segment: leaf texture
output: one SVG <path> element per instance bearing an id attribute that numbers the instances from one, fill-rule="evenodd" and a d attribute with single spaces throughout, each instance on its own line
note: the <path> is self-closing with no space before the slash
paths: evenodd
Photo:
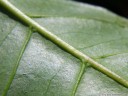
<path id="1" fill-rule="evenodd" d="M 40 34 L 33 30 L 29 27 L 16 20 L 7 13 L 0 11 L 0 95 L 4 96 L 5 94 L 8 96 L 75 96 L 97 96 L 112 95 L 127 96 L 128 92 L 128 89 L 113 80 L 104 74 L 91 67 L 88 62 L 84 70 L 81 61 L 67 52 L 56 45 L 48 39 L 44 37 Z M 104 66 L 117 74 L 128 81 L 128 25 L 127 20 L 99 7 L 78 3 L 68 0 L 10 0 L 10 2 L 27 15 L 44 27 L 59 37 L 63 40 L 83 53 L 86 54 Z M 84 72 L 81 75 L 81 69 Z M 0 7 L 0 10 L 2 10 L 3 7 Z"/>

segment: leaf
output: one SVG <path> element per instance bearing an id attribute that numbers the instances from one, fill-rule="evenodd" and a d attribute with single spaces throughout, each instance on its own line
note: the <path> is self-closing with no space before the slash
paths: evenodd
<path id="1" fill-rule="evenodd" d="M 43 36 L 36 31 L 29 27 L 14 19 L 15 18 L 12 14 L 11 18 L 9 12 L 1 11 L 5 8 L 0 6 L 0 44 L 0 95 L 15 96 L 70 96 L 75 94 L 75 96 L 89 96 L 112 95 L 127 96 L 128 92 L 128 89 L 122 85 L 116 82 L 112 79 L 106 75 L 92 67 L 89 63 L 84 66 L 80 60 L 72 55 L 68 52 L 66 50 L 62 49 L 53 42 Z M 85 4 L 78 3 L 68 0 L 69 1 L 63 0 L 9 0 L 13 4 L 24 13 L 32 18 L 42 26 L 78 50 L 94 59 L 97 63 L 98 62 L 110 70 L 123 78 L 123 79 L 128 80 L 128 74 L 127 76 L 128 68 L 128 52 L 128 39 L 128 21 L 102 8 Z"/>

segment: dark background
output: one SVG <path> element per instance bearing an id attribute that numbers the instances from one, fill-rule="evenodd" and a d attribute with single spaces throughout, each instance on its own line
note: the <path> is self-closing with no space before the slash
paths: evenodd
<path id="1" fill-rule="evenodd" d="M 128 0 L 75 0 L 73 1 L 83 2 L 95 5 L 101 6 L 106 8 L 119 15 L 124 17 L 128 18 Z"/>

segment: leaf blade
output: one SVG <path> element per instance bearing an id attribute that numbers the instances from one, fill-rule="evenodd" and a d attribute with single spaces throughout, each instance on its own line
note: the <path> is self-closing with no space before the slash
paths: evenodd
<path id="1" fill-rule="evenodd" d="M 109 26 L 106 27 L 107 28 L 109 28 L 111 29 L 109 30 L 107 31 L 107 29 L 106 30 L 105 27 L 99 26 L 102 28 L 100 29 L 105 29 L 105 31 L 106 32 L 110 32 L 113 31 L 115 32 L 111 32 L 115 34 L 116 34 L 117 29 L 116 31 L 113 30 L 115 28 L 121 27 L 122 27 L 123 30 L 118 30 L 122 32 L 123 32 L 123 37 L 124 35 L 123 39 L 126 35 L 126 41 L 127 39 L 127 31 L 126 32 L 125 28 L 127 29 L 127 24 L 126 26 L 124 25 L 128 23 L 127 22 L 127 20 L 125 24 L 122 23 L 123 21 L 123 19 L 120 19 L 116 21 L 114 18 L 115 21 L 112 20 L 112 22 L 110 22 L 108 18 L 106 19 L 108 20 L 107 23 L 108 23 L 112 23 L 110 24 L 114 27 L 112 30 L 111 27 Z M 101 58 L 103 59 L 98 60 L 98 61 L 103 63 L 107 61 L 108 62 L 112 62 L 104 59 L 103 58 L 106 58 L 104 57 L 108 56 L 112 54 L 109 54 L 103 50 L 104 51 L 106 56 L 102 56 L 104 54 L 98 54 L 101 55 L 100 59 Z M 120 48 L 118 48 L 122 50 L 119 51 L 123 52 L 127 51 L 127 46 L 124 46 L 128 43 L 123 41 L 121 41 L 121 43 L 117 42 L 119 43 L 116 44 L 122 44 L 122 45 L 120 46 L 123 46 L 123 50 Z M 77 34 L 73 35 L 71 33 L 67 39 L 66 37 L 62 38 L 68 41 L 66 42 L 70 42 L 70 44 L 76 44 L 71 42 L 72 40 L 68 39 L 69 37 L 73 37 L 72 38 L 74 42 L 75 41 L 74 38 L 76 38 L 71 36 L 78 36 L 76 35 Z M 92 50 L 93 48 L 89 49 L 91 48 L 89 46 L 88 49 L 86 50 L 82 50 L 84 54 L 84 52 L 86 52 L 93 51 L 93 53 L 97 54 L 95 53 L 96 52 Z M 47 28 L 53 32 L 55 29 L 56 31 L 57 32 L 59 28 L 58 27 L 54 28 L 56 27 L 52 28 Z M 66 27 L 66 30 L 63 31 L 67 31 L 67 27 L 63 25 L 63 21 L 62 23 L 60 19 L 60 27 L 63 26 L 63 28 Z M 65 22 L 67 25 L 68 23 L 72 29 L 71 31 L 75 31 L 73 30 L 74 26 L 75 25 L 71 25 L 70 24 L 70 23 Z M 115 45 L 116 45 L 115 42 L 109 45 L 115 44 L 114 47 L 113 46 L 109 47 L 113 49 L 116 48 Z M 118 23 L 119 26 L 116 27 L 114 26 L 115 24 L 116 26 L 115 22 L 119 22 Z M 94 35 L 94 39 L 91 38 L 91 39 L 96 41 L 97 42 L 97 37 L 96 39 Z M 96 43 L 96 46 L 93 44 L 91 45 L 89 45 L 93 47 L 93 46 L 95 47 L 98 45 Z M 117 51 L 116 50 L 112 50 L 114 51 L 112 52 L 117 54 Z M 104 46 L 106 45 L 102 45 L 102 44 L 102 41 L 101 44 L 101 45 L 97 47 L 98 48 L 100 48 L 100 46 Z M 76 28 L 78 30 L 82 32 L 82 31 L 84 28 L 82 28 L 82 30 Z M 119 90 L 113 91 L 111 91 L 116 93 L 117 91 L 121 92 Z M 94 19 L 91 21 L 98 22 L 96 21 L 98 20 Z M 48 83 L 48 87 L 46 89 L 50 90 L 49 89 L 49 85 Z M 69 20 L 73 18 L 73 16 L 70 18 L 68 18 Z M 79 21 L 78 19 L 77 21 L 77 17 L 76 19 L 75 17 L 76 21 L 80 22 Z M 51 26 L 53 24 L 50 24 L 47 26 Z M 80 42 L 80 45 L 82 45 L 84 44 Z M 125 90 L 122 86 L 121 88 L 123 90 Z M 82 94 L 83 95 L 87 94 L 86 93 L 82 93 Z M 105 23 L 104 21 L 100 20 L 100 21 Z M 42 24 L 47 24 L 47 22 L 46 22 Z M 93 35 L 87 35 L 91 37 Z M 115 84 L 114 86 L 118 86 L 118 83 L 117 85 Z M 54 20 L 55 19 L 57 18 L 53 18 L 53 22 Z M 40 21 L 44 22 L 44 20 L 42 20 Z M 54 74 L 52 78 L 54 79 Z M 87 27 L 85 24 L 84 27 Z M 105 34 L 106 36 L 105 37 L 107 38 L 107 35 Z M 73 23 L 77 24 L 76 22 Z M 112 24 L 113 24 L 114 21 L 114 24 L 113 26 Z M 122 43 L 122 42 L 124 42 L 123 45 Z M 103 92 L 102 90 L 99 91 Z M 66 20 L 66 18 L 63 19 Z M 56 24 L 54 25 L 59 25 L 57 24 Z M 106 24 L 104 25 L 109 25 L 107 24 Z M 86 31 L 88 30 L 86 29 L 85 29 Z M 69 29 L 68 32 L 70 32 Z M 79 37 L 78 41 L 80 39 Z M 111 41 L 110 39 L 109 43 Z M 107 48 L 108 49 L 110 50 L 111 49 Z M 91 55 L 92 54 L 88 53 L 89 54 Z M 126 71 L 128 70 L 126 69 L 125 69 Z M 127 78 L 128 77 L 124 76 L 125 77 Z M 50 83 L 52 81 L 51 79 Z M 94 90 L 96 90 L 95 87 Z M 66 93 L 65 93 L 63 94 L 68 94 Z M 79 94 L 77 95 L 80 95 L 81 93 Z M 116 20 L 118 17 L 117 15 L 117 17 Z M 92 29 L 94 30 L 95 28 Z M 90 29 L 89 31 L 91 32 Z M 82 33 L 81 36 L 83 35 Z M 58 17 L 57 19 L 59 19 Z M 80 23 L 79 25 L 81 25 Z M 120 29 L 122 28 L 118 28 Z M 95 31 L 91 31 L 93 32 Z M 85 38 L 84 40 L 86 40 Z M 121 91 L 123 92 L 125 91 Z M 77 47 L 77 44 L 76 45 Z M 94 48 L 95 49 L 97 49 L 95 48 Z M 109 68 L 109 65 L 108 66 Z M 93 92 L 92 93 L 93 95 Z"/>
<path id="2" fill-rule="evenodd" d="M 15 95 L 22 96 L 23 94 L 27 96 L 37 95 L 46 96 L 50 96 L 51 94 L 54 96 L 61 94 L 63 96 L 64 96 L 68 95 L 72 93 L 73 87 L 75 83 L 75 78 L 77 78 L 77 74 L 79 73 L 80 68 L 79 64 L 81 62 L 74 57 L 60 49 L 55 45 L 49 41 L 41 37 L 39 34 L 35 33 L 34 33 L 22 58 L 16 75 L 9 91 L 8 90 L 8 95 L 11 96 Z M 31 84 L 31 88 L 30 86 Z"/>

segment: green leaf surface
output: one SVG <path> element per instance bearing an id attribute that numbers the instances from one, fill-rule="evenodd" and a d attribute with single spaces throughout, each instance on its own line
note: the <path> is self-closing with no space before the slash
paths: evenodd
<path id="1" fill-rule="evenodd" d="M 72 55 L 68 52 L 58 46 L 51 41 L 40 34 L 37 31 L 15 19 L 18 17 L 12 16 L 10 17 L 8 10 L 2 11 L 5 8 L 0 6 L 0 96 L 110 96 L 114 95 L 121 96 L 127 96 L 128 92 L 128 89 L 122 85 L 118 83 L 106 75 L 94 68 L 88 63 L 83 66 L 82 61 Z M 32 19 L 51 32 L 81 52 L 87 55 L 110 70 L 123 78 L 123 79 L 128 80 L 128 22 L 127 20 L 110 12 L 105 9 L 98 7 L 80 3 L 75 2 L 68 0 L 8 0 L 24 13 L 32 18 Z"/>

